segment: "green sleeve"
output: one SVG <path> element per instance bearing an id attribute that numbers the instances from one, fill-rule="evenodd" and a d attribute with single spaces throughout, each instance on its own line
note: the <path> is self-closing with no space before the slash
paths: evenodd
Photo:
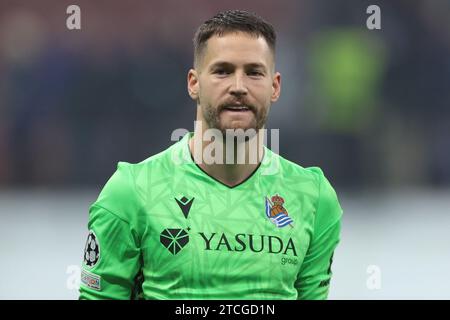
<path id="1" fill-rule="evenodd" d="M 89 209 L 89 234 L 85 249 L 81 275 L 80 294 L 79 299 L 130 299 L 134 288 L 134 281 L 141 268 L 140 255 L 139 234 L 127 218 L 136 207 L 132 186 L 129 167 L 125 164 L 119 163 L 117 170 L 104 187 L 97 200 Z"/>
<path id="2" fill-rule="evenodd" d="M 298 294 L 298 299 L 316 300 L 323 299 L 327 299 L 330 281 L 332 276 L 331 266 L 333 258 L 334 251 L 340 240 L 341 221 L 342 211 L 336 193 L 327 179 L 319 168 L 311 168 L 319 174 L 319 193 L 314 222 L 314 229 L 310 243 L 295 284 Z"/>

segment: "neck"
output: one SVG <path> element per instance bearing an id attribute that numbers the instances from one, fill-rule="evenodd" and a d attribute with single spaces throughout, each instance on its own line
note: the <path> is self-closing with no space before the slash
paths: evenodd
<path id="1" fill-rule="evenodd" d="M 199 130 L 195 129 L 193 137 L 189 141 L 189 148 L 194 160 L 201 169 L 214 178 L 226 185 L 232 187 L 241 183 L 247 179 L 258 167 L 262 160 L 264 154 L 263 143 L 263 130 L 258 130 L 256 134 L 247 138 L 231 136 L 222 137 L 219 130 L 216 131 L 217 135 L 213 135 L 212 140 L 209 132 L 205 135 L 206 130 Z"/>

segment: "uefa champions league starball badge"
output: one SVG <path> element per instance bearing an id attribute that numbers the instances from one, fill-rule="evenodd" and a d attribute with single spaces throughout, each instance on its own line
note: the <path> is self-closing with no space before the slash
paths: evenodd
<path id="1" fill-rule="evenodd" d="M 100 248 L 98 240 L 95 234 L 92 230 L 90 230 L 86 243 L 84 254 L 84 262 L 86 266 L 91 268 L 95 266 L 97 263 L 100 257 Z"/>

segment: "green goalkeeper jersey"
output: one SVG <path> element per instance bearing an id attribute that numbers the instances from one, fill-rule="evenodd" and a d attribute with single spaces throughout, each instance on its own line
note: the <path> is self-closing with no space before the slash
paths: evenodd
<path id="1" fill-rule="evenodd" d="M 108 181 L 89 211 L 89 233 L 85 248 L 81 274 L 80 299 L 318 299 L 326 299 L 329 291 L 333 253 L 339 241 L 342 211 L 335 192 L 319 167 L 304 168 L 287 160 L 265 147 L 263 160 L 251 176 L 237 186 L 229 187 L 205 173 L 192 159 L 188 144 L 190 133 L 166 150 L 137 164 L 119 162 L 116 171 Z"/>

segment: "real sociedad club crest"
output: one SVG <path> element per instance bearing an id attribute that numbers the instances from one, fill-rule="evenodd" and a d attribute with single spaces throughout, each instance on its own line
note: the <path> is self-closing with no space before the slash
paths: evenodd
<path id="1" fill-rule="evenodd" d="M 281 196 L 277 195 L 271 197 L 270 201 L 268 197 L 265 197 L 265 207 L 266 215 L 277 227 L 281 228 L 289 225 L 292 227 L 293 220 L 288 216 L 288 212 L 283 206 L 284 200 Z"/>

